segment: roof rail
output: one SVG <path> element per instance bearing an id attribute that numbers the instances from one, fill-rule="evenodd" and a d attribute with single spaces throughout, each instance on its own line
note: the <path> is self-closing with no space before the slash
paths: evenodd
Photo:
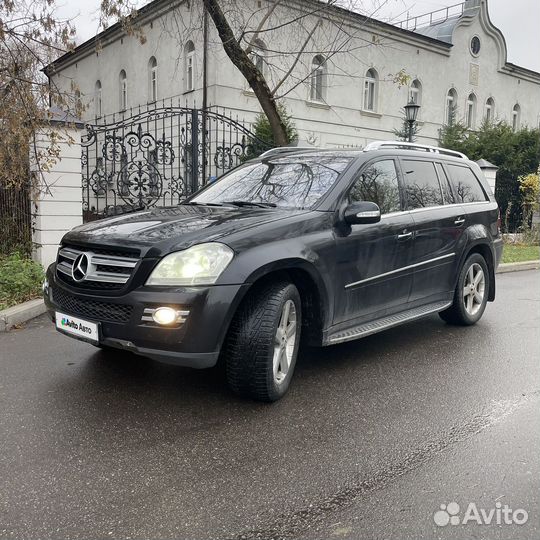
<path id="1" fill-rule="evenodd" d="M 365 146 L 363 150 L 365 151 L 376 150 L 383 148 L 390 148 L 414 150 L 424 151 L 457 157 L 464 159 L 469 159 L 466 155 L 460 152 L 444 148 L 421 144 L 401 141 L 374 141 Z"/>
<path id="2" fill-rule="evenodd" d="M 304 147 L 286 146 L 284 147 L 278 147 L 272 148 L 268 150 L 261 154 L 260 154 L 259 158 L 264 158 L 281 154 L 284 154 L 298 151 L 313 150 L 318 150 L 314 147 Z"/>

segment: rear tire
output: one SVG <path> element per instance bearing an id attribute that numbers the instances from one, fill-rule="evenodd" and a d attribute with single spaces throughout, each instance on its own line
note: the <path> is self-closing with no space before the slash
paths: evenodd
<path id="1" fill-rule="evenodd" d="M 230 388 L 239 395 L 267 402 L 279 400 L 287 391 L 294 371 L 300 340 L 302 319 L 300 294 L 294 285 L 285 281 L 258 285 L 243 301 L 234 317 L 225 341 L 222 354 L 225 362 L 227 379 Z"/>
<path id="2" fill-rule="evenodd" d="M 475 324 L 482 316 L 486 307 L 490 282 L 490 278 L 488 266 L 483 256 L 477 253 L 473 253 L 466 260 L 459 274 L 452 305 L 447 309 L 439 313 L 440 317 L 445 321 L 450 324 L 466 326 Z"/>

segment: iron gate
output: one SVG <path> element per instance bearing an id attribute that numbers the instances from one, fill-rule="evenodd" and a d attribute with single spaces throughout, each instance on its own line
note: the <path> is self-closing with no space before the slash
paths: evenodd
<path id="1" fill-rule="evenodd" d="M 175 205 L 209 181 L 238 165 L 250 157 L 255 156 L 272 147 L 258 138 L 244 123 L 216 111 L 171 106 L 151 109 L 105 124 L 87 125 L 87 131 L 82 141 L 83 215 L 85 222 L 122 213 L 130 209 L 147 207 Z"/>

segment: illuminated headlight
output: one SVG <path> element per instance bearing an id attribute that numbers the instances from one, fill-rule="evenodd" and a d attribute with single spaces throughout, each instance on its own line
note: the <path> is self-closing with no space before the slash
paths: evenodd
<path id="1" fill-rule="evenodd" d="M 175 309 L 168 307 L 160 307 L 155 310 L 152 316 L 153 320 L 158 324 L 163 325 L 168 325 L 173 323 L 177 321 L 177 312 Z"/>
<path id="2" fill-rule="evenodd" d="M 183 251 L 173 253 L 163 258 L 147 280 L 146 285 L 164 285 L 175 286 L 198 285 L 210 285 L 215 283 L 218 278 L 232 260 L 234 253 L 228 246 L 220 243 L 207 243 L 194 246 Z"/>

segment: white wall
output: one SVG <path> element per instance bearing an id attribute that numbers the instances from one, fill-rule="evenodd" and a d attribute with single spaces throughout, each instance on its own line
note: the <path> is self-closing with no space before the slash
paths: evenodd
<path id="1" fill-rule="evenodd" d="M 33 234 L 34 249 L 33 259 L 42 264 L 45 269 L 55 260 L 59 243 L 63 235 L 74 227 L 82 223 L 82 191 L 80 129 L 58 125 L 42 127 L 35 135 L 35 147 L 39 153 L 46 153 L 50 147 L 52 138 L 58 146 L 59 156 L 45 171 L 41 166 L 41 174 L 38 169 L 33 151 L 31 161 L 34 174 L 40 175 L 38 183 L 41 188 L 34 193 L 33 202 L 33 220 L 35 227 Z"/>

